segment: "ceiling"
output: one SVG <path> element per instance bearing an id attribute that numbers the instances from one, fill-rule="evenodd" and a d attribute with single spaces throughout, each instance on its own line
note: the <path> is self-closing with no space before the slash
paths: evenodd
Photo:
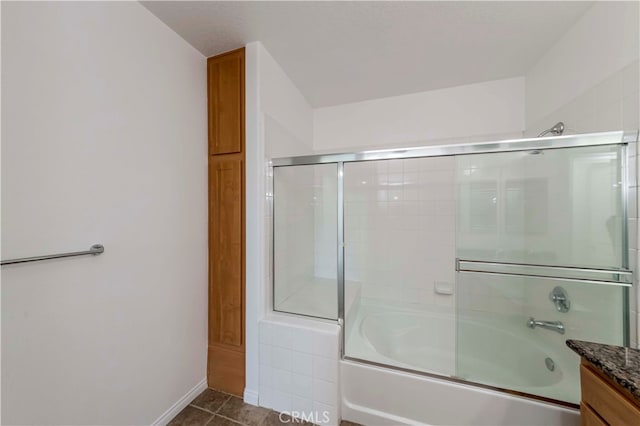
<path id="1" fill-rule="evenodd" d="M 523 75 L 584 13 L 594 2 L 551 1 L 529 2 L 476 1 L 416 2 L 331 2 L 327 1 L 289 2 L 274 2 L 144 1 L 144 6 L 207 57 L 240 47 L 252 41 L 261 41 L 290 77 L 313 107 L 327 106 Z"/>

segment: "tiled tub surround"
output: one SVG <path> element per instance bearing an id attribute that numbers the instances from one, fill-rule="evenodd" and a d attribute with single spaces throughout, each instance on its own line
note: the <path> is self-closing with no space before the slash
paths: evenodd
<path id="1" fill-rule="evenodd" d="M 455 160 L 452 156 L 414 159 L 374 161 L 345 164 L 345 280 L 361 283 L 363 298 L 453 309 L 454 303 L 453 289 L 455 278 Z M 441 291 L 436 293 L 436 284 Z"/>
<path id="2" fill-rule="evenodd" d="M 259 405 L 281 412 L 294 413 L 303 413 L 308 417 L 310 415 L 328 425 L 337 425 L 340 421 L 340 401 L 338 363 L 339 359 L 339 328 L 337 324 L 326 321 L 315 321 L 283 315 L 275 315 L 260 322 L 260 352 Z"/>

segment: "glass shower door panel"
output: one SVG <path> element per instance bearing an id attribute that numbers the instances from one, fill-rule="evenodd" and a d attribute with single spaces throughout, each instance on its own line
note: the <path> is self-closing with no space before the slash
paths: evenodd
<path id="1" fill-rule="evenodd" d="M 413 370 L 449 376 L 455 374 L 455 296 L 454 291 L 455 269 L 455 160 L 452 156 L 345 163 L 344 169 L 345 281 L 345 356 Z"/>
<path id="2" fill-rule="evenodd" d="M 565 345 L 565 340 L 570 339 L 584 340 L 616 345 L 623 345 L 623 317 L 622 312 L 624 287 L 619 286 L 523 277 L 510 277 L 465 272 L 458 274 L 457 291 L 457 376 L 468 381 L 578 404 L 580 398 L 579 357 Z M 569 310 L 561 313 L 549 296 L 560 289 L 567 296 Z M 550 322 L 547 327 L 538 326 L 531 328 L 530 319 Z"/>
<path id="3" fill-rule="evenodd" d="M 321 164 L 319 165 L 291 166 L 274 167 L 274 203 L 273 298 L 274 310 L 279 311 L 337 320 L 338 312 L 337 250 L 337 204 L 338 173 L 336 164 Z"/>
<path id="4" fill-rule="evenodd" d="M 608 268 L 622 268 L 623 240 L 621 189 L 621 147 L 615 145 L 468 155 L 457 157 L 458 206 L 457 211 L 457 252 L 460 259 L 548 265 L 581 266 Z"/>

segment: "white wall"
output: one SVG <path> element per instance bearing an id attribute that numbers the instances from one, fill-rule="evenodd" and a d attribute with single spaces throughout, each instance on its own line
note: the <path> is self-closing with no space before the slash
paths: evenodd
<path id="1" fill-rule="evenodd" d="M 639 16 L 639 3 L 631 1 L 626 2 L 596 2 L 585 14 L 532 68 L 526 75 L 526 116 L 527 128 L 531 127 L 550 113 L 568 103 L 638 59 L 640 51 Z M 593 103 L 588 107 L 595 106 L 596 101 L 602 104 L 614 99 L 615 98 L 585 99 Z M 590 111 L 594 116 L 597 111 Z"/>
<path id="2" fill-rule="evenodd" d="M 488 138 L 500 139 L 499 135 L 509 134 L 518 137 L 524 129 L 524 78 L 519 77 L 431 91 L 316 109 L 314 113 L 314 148 L 319 151 L 356 150 L 404 145 L 431 143 L 436 140 L 451 139 L 477 138 L 484 135 Z"/>
<path id="3" fill-rule="evenodd" d="M 106 252 L 97 256 L 2 267 L 2 423 L 10 424 L 151 424 L 190 390 L 203 385 L 206 372 L 207 318 L 207 202 L 206 59 L 137 2 L 2 3 L 2 258 L 8 258 L 86 249 L 93 243 L 104 243 Z"/>
<path id="4" fill-rule="evenodd" d="M 258 405 L 259 377 L 260 371 L 258 323 L 271 308 L 271 284 L 270 279 L 271 251 L 268 246 L 271 217 L 268 207 L 270 200 L 266 195 L 266 163 L 269 158 L 281 156 L 303 155 L 311 152 L 313 132 L 313 117 L 311 107 L 287 75 L 259 41 L 246 45 L 246 160 L 247 164 L 246 203 L 246 295 L 246 379 L 244 400 Z"/>

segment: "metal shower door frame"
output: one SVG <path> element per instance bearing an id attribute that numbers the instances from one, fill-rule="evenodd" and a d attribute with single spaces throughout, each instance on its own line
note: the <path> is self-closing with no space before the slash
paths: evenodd
<path id="1" fill-rule="evenodd" d="M 271 220 L 270 245 L 272 252 L 270 270 L 272 293 L 275 287 L 275 265 L 273 253 L 274 247 L 275 214 L 274 174 L 278 167 L 324 164 L 336 164 L 338 169 L 337 184 L 338 203 L 337 240 L 338 247 L 337 270 L 337 285 L 338 319 L 331 319 L 341 327 L 340 354 L 341 359 L 377 366 L 381 364 L 345 355 L 345 309 L 344 305 L 345 275 L 344 240 L 344 167 L 346 163 L 381 160 L 452 156 L 537 150 L 545 150 L 596 146 L 621 145 L 620 166 L 621 175 L 622 233 L 622 271 L 629 270 L 629 244 L 637 241 L 630 241 L 628 233 L 629 207 L 629 191 L 636 191 L 638 181 L 636 167 L 630 167 L 630 159 L 635 159 L 637 153 L 638 131 L 615 131 L 587 134 L 569 135 L 450 145 L 422 146 L 410 148 L 371 150 L 357 152 L 321 154 L 302 156 L 275 158 L 268 162 L 267 185 Z M 630 342 L 630 286 L 623 286 L 623 342 L 626 347 Z M 431 377 L 460 382 L 460 380 L 430 373 L 384 365 L 384 367 Z M 495 389 L 509 393 L 514 391 L 464 381 L 475 386 Z M 547 398 L 532 396 L 536 399 L 549 400 Z M 636 240 L 636 236 L 631 237 Z"/>

